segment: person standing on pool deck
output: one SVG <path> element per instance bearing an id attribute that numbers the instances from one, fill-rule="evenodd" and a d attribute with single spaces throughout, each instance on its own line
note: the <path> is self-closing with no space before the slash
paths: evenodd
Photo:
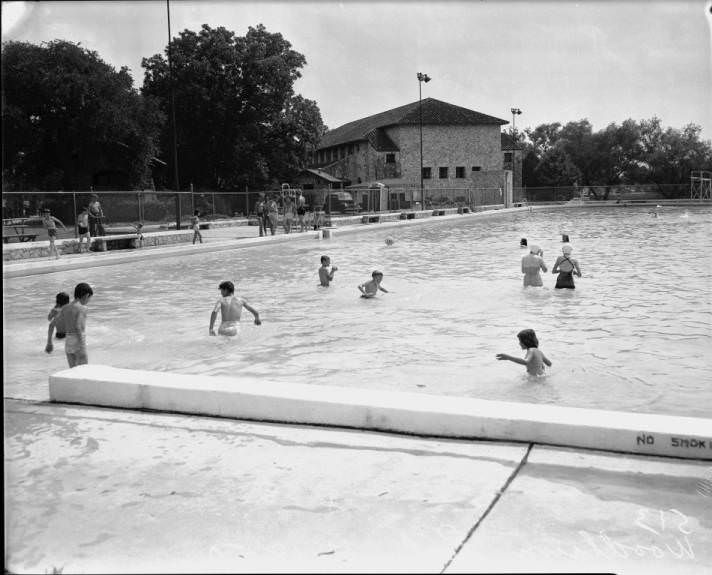
<path id="1" fill-rule="evenodd" d="M 219 309 L 221 313 L 221 323 L 218 330 L 219 335 L 233 336 L 237 334 L 243 306 L 254 315 L 254 324 L 261 325 L 258 311 L 248 304 L 245 300 L 234 295 L 234 284 L 229 281 L 223 281 L 219 286 L 221 296 L 217 301 L 211 314 L 209 332 L 210 336 L 215 336 L 214 326 L 218 311 Z"/>
<path id="2" fill-rule="evenodd" d="M 60 256 L 56 247 L 55 240 L 57 234 L 56 223 L 59 223 L 66 231 L 66 226 L 57 218 L 51 215 L 50 209 L 45 209 L 43 213 L 43 223 L 47 229 L 49 241 L 49 255 L 55 254 L 55 259 L 59 259 Z"/>
<path id="3" fill-rule="evenodd" d="M 569 257 L 574 248 L 567 244 L 562 247 L 563 256 L 558 256 L 552 270 L 552 274 L 559 273 L 556 283 L 555 288 L 560 289 L 564 288 L 575 289 L 573 277 L 574 274 L 581 278 L 580 269 L 577 260 Z"/>
<path id="4" fill-rule="evenodd" d="M 543 286 L 543 282 L 539 272 L 540 269 L 546 272 L 547 268 L 543 260 L 543 251 L 536 245 L 529 245 L 530 253 L 524 256 L 521 261 L 521 269 L 523 274 L 524 272 L 523 283 L 524 287 L 531 286 L 538 287 Z"/>
<path id="5" fill-rule="evenodd" d="M 383 273 L 376 270 L 372 272 L 372 280 L 359 285 L 358 288 L 362 293 L 361 298 L 372 298 L 376 296 L 379 290 L 388 293 L 388 291 L 380 285 L 383 278 Z"/>
<path id="6" fill-rule="evenodd" d="M 87 305 L 93 294 L 92 288 L 86 283 L 79 283 L 75 288 L 73 302 L 63 307 L 60 313 L 52 322 L 56 328 L 63 321 L 66 330 L 65 351 L 68 363 L 70 368 L 88 363 L 88 358 L 86 346 L 86 327 Z M 52 350 L 51 341 L 49 341 L 46 350 L 49 354 Z"/>
<path id="7" fill-rule="evenodd" d="M 526 354 L 524 359 L 512 356 L 502 353 L 496 354 L 497 360 L 506 360 L 525 365 L 530 375 L 544 375 L 545 370 L 545 366 L 552 366 L 551 361 L 538 349 L 539 341 L 533 329 L 525 329 L 516 334 L 521 348 L 526 350 Z"/>
<path id="8" fill-rule="evenodd" d="M 267 202 L 268 221 L 269 223 L 271 235 L 275 235 L 278 222 L 278 207 L 274 197 L 270 197 Z"/>
<path id="9" fill-rule="evenodd" d="M 47 353 L 51 353 L 53 349 L 52 338 L 53 333 L 56 331 L 56 339 L 62 339 L 66 337 L 66 329 L 63 318 L 61 316 L 61 311 L 70 301 L 69 295 L 65 292 L 61 292 L 56 295 L 56 305 L 50 311 L 48 315 L 48 320 L 50 323 L 48 329 L 47 343 L 45 350 Z"/>
<path id="10" fill-rule="evenodd" d="M 82 246 L 83 244 L 83 240 L 86 240 L 86 251 L 88 252 L 90 247 L 91 239 L 89 228 L 89 220 L 88 207 L 84 207 L 77 219 L 77 230 L 79 238 L 79 253 L 83 252 Z"/>
<path id="11" fill-rule="evenodd" d="M 89 217 L 90 233 L 92 237 L 103 236 L 105 235 L 103 224 L 103 220 L 104 214 L 97 194 L 91 194 L 91 200 L 88 207 Z"/>
<path id="12" fill-rule="evenodd" d="M 320 280 L 320 285 L 324 287 L 329 287 L 330 283 L 334 278 L 334 272 L 338 271 L 338 267 L 334 266 L 331 267 L 331 271 L 329 268 L 331 261 L 329 257 L 325 255 L 321 257 L 321 266 L 318 271 Z"/>
<path id="13" fill-rule="evenodd" d="M 191 218 L 191 223 L 194 234 L 193 238 L 192 243 L 195 244 L 196 240 L 199 240 L 202 245 L 203 241 L 202 236 L 200 230 L 200 222 L 199 217 L 200 213 L 199 210 L 195 210 L 194 214 Z"/>

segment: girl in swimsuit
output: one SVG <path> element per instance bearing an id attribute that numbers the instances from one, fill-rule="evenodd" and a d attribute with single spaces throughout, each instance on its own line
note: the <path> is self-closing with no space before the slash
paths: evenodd
<path id="1" fill-rule="evenodd" d="M 574 274 L 581 278 L 580 269 L 577 260 L 569 257 L 573 248 L 567 244 L 562 247 L 563 256 L 558 257 L 552 269 L 552 273 L 559 273 L 556 283 L 555 288 L 560 289 L 575 289 L 573 277 Z"/>

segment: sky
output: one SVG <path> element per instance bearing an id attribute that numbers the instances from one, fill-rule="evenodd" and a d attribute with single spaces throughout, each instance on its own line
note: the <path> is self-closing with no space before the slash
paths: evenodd
<path id="1" fill-rule="evenodd" d="M 702 126 L 702 139 L 712 140 L 712 0 L 546 1 L 497 0 L 368 2 L 355 0 L 274 2 L 169 0 L 172 36 L 185 29 L 198 31 L 202 24 L 226 28 L 241 36 L 261 22 L 272 33 L 278 32 L 308 60 L 294 91 L 318 103 L 324 123 L 330 128 L 418 100 L 421 86 L 423 98 L 431 97 L 512 122 L 512 107 L 523 111 L 516 118 L 517 130 L 546 123 L 589 120 L 596 131 L 631 118 L 637 121 L 657 116 L 666 127 L 681 128 L 691 122 Z M 144 82 L 140 59 L 164 52 L 168 41 L 166 1 L 2 2 L 2 39 L 38 43 L 59 39 L 79 42 L 116 68 L 129 67 L 137 89 Z M 417 72 L 427 73 L 433 80 L 419 85 Z"/>

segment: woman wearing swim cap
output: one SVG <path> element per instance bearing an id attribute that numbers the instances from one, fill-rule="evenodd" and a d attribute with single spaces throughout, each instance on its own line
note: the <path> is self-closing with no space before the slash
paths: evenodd
<path id="1" fill-rule="evenodd" d="M 574 274 L 581 278 L 580 268 L 577 261 L 569 256 L 573 249 L 569 244 L 565 244 L 562 248 L 563 256 L 558 257 L 552 269 L 552 273 L 559 273 L 556 283 L 555 288 L 560 289 L 575 289 L 573 277 Z"/>
<path id="2" fill-rule="evenodd" d="M 543 286 L 543 282 L 539 272 L 540 270 L 547 271 L 547 268 L 543 260 L 543 251 L 536 245 L 529 245 L 529 253 L 522 258 L 521 263 L 521 269 L 523 274 L 524 272 L 523 283 L 524 287 L 530 286 L 539 287 Z"/>

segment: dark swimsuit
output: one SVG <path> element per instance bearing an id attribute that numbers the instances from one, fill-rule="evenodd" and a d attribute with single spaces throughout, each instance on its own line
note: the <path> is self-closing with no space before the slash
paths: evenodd
<path id="1" fill-rule="evenodd" d="M 572 270 L 567 272 L 560 269 L 557 279 L 556 283 L 555 288 L 560 289 L 564 288 L 571 289 L 575 289 L 575 286 L 573 278 L 573 272 L 575 268 L 572 263 L 568 258 L 569 257 L 564 257 L 564 260 L 568 261 L 572 266 Z"/>

